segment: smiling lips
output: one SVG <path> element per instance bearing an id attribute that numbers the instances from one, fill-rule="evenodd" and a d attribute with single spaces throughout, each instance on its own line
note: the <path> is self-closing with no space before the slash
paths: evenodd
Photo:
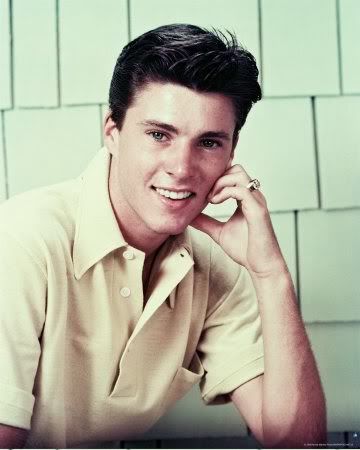
<path id="1" fill-rule="evenodd" d="M 164 197 L 169 198 L 173 200 L 181 200 L 186 199 L 195 194 L 189 191 L 174 191 L 156 187 L 154 187 L 157 193 Z"/>

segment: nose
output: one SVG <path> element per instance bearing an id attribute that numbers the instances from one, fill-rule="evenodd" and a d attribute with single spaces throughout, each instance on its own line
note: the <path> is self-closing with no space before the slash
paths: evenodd
<path id="1" fill-rule="evenodd" d="M 165 155 L 164 166 L 166 173 L 180 179 L 190 178 L 194 175 L 195 171 L 196 159 L 195 161 L 196 156 L 190 143 L 182 142 L 184 143 L 178 143 L 169 148 Z"/>
<path id="2" fill-rule="evenodd" d="M 180 179 L 189 178 L 193 176 L 195 172 L 196 156 L 194 152 L 190 143 L 184 143 L 178 143 L 169 148 L 164 157 L 164 166 L 165 170 L 168 174 Z"/>

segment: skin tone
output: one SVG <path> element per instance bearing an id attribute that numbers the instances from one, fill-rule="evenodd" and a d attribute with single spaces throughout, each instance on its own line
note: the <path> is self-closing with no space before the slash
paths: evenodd
<path id="1" fill-rule="evenodd" d="M 22 448 L 25 444 L 28 433 L 27 430 L 15 427 L 0 424 L 0 448 Z"/>
<path id="2" fill-rule="evenodd" d="M 145 252 L 146 257 L 143 269 L 143 287 L 145 292 L 156 251 L 169 236 L 181 233 L 208 203 L 208 193 L 218 179 L 231 164 L 234 144 L 232 138 L 235 126 L 235 118 L 231 101 L 220 94 L 200 94 L 178 85 L 151 83 L 139 92 L 127 112 L 120 132 L 112 120 L 108 118 L 105 125 L 105 142 L 112 155 L 109 182 L 110 197 L 116 217 L 125 239 L 131 245 Z M 163 196 L 170 195 L 177 197 L 186 197 L 173 199 Z"/>
<path id="3" fill-rule="evenodd" d="M 163 243 L 169 236 L 181 233 L 199 214 L 208 202 L 207 196 L 214 184 L 231 164 L 233 153 L 233 144 L 232 137 L 235 126 L 233 107 L 230 100 L 219 94 L 200 94 L 179 85 L 151 83 L 138 93 L 136 98 L 127 112 L 120 132 L 109 117 L 105 125 L 105 143 L 112 156 L 109 183 L 110 196 L 114 211 L 125 239 L 132 245 L 149 255 Z M 191 195 L 187 198 L 174 200 L 163 196 L 164 190 L 183 195 Z"/>

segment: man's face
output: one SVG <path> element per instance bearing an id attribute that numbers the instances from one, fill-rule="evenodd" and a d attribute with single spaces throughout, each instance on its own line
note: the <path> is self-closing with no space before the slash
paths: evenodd
<path id="1" fill-rule="evenodd" d="M 235 126 L 234 109 L 231 100 L 223 95 L 214 93 L 200 93 L 176 84 L 151 82 L 138 92 L 132 106 L 128 107 L 121 131 L 117 129 L 109 118 L 105 125 L 105 139 L 107 147 L 113 155 L 110 172 L 109 189 L 113 205 L 122 223 L 136 227 L 139 232 L 143 231 L 162 235 L 173 235 L 181 233 L 186 227 L 203 209 L 207 203 L 207 195 L 215 182 L 231 164 L 233 149 L 233 134 Z"/>

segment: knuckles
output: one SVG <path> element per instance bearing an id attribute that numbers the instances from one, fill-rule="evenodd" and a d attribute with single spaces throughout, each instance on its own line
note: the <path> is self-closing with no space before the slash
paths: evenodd
<path id="1" fill-rule="evenodd" d="M 246 173 L 246 172 L 243 166 L 239 164 L 234 164 L 236 165 L 233 165 L 231 169 L 232 171 L 238 173 L 236 172 L 241 172 Z"/>

